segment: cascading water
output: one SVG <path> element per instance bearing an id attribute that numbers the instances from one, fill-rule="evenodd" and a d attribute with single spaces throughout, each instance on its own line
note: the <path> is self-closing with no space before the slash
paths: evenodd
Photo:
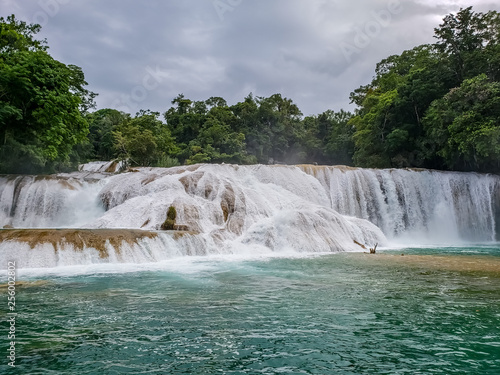
<path id="1" fill-rule="evenodd" d="M 87 223 L 93 221 L 104 213 L 104 209 L 97 199 L 97 195 L 106 181 L 90 178 L 84 174 L 76 174 L 72 176 L 0 176 L 0 228 L 7 225 L 18 228 L 85 227 Z"/>
<path id="2" fill-rule="evenodd" d="M 390 240 L 408 241 L 414 244 L 432 243 L 437 244 L 456 244 L 461 241 L 478 242 L 496 241 L 496 217 L 499 211 L 498 198 L 500 191 L 500 177 L 473 173 L 446 172 L 426 170 L 410 170 L 398 169 L 382 170 L 328 167 L 302 166 L 304 172 L 316 176 L 329 195 L 332 208 L 344 215 L 354 216 L 366 219 L 378 226 Z"/>
<path id="3" fill-rule="evenodd" d="M 159 168 L 139 168 L 130 172 L 114 175 L 89 172 L 102 169 L 96 164 L 80 169 L 86 172 L 54 176 L 0 176 L 0 227 L 31 228 L 88 228 L 74 232 L 55 230 L 49 233 L 32 230 L 20 231 L 13 237 L 14 230 L 0 230 L 0 258 L 6 260 L 18 259 L 22 267 L 52 267 L 60 265 L 118 262 L 153 262 L 176 256 L 245 253 L 255 254 L 284 251 L 315 252 L 360 250 L 353 240 L 369 245 L 384 245 L 407 238 L 415 244 L 429 243 L 456 244 L 458 239 L 485 242 L 495 240 L 495 217 L 500 180 L 497 176 L 429 171 L 352 169 L 343 167 L 198 165 L 165 169 Z M 176 207 L 175 232 L 161 231 L 169 207 Z"/>

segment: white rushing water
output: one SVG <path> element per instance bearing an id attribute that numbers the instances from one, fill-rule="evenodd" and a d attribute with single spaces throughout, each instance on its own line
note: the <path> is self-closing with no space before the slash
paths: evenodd
<path id="1" fill-rule="evenodd" d="M 157 237 L 140 239 L 133 244 L 125 243 L 119 248 L 110 243 L 106 244 L 107 257 L 99 257 L 91 245 L 80 250 L 61 238 L 48 243 L 37 243 L 32 240 L 4 241 L 0 244 L 0 259 L 22 259 L 23 267 L 51 267 L 59 265 L 86 264 L 108 262 L 135 263 L 160 261 L 170 257 L 187 255 L 250 254 L 289 252 L 321 252 L 362 250 L 353 240 L 371 246 L 386 246 L 397 243 L 456 245 L 463 241 L 486 242 L 495 240 L 500 177 L 487 175 L 430 171 L 353 169 L 344 167 L 200 165 L 165 169 L 159 168 L 139 168 L 131 172 L 114 175 L 93 174 L 87 171 L 101 171 L 97 164 L 81 168 L 83 172 L 60 176 L 0 176 L 0 227 L 7 225 L 17 228 L 134 228 L 151 232 L 160 230 L 170 206 L 177 208 L 176 228 L 183 231 L 184 236 L 176 236 L 174 232 L 160 232 Z"/>
<path id="2" fill-rule="evenodd" d="M 0 176 L 0 228 L 7 225 L 17 228 L 66 227 L 86 227 L 87 223 L 96 219 L 104 213 L 104 209 L 97 197 L 106 180 L 87 180 L 85 174 L 76 174 L 71 177 L 65 176 Z"/>
<path id="3" fill-rule="evenodd" d="M 500 180 L 498 176 L 473 173 L 465 173 L 424 170 L 412 170 L 398 169 L 384 170 L 324 167 L 316 168 L 304 165 L 303 169 L 306 173 L 316 176 L 329 195 L 331 207 L 342 214 L 364 218 L 377 225 L 390 240 L 409 242 L 415 244 L 455 244 L 466 241 L 473 242 L 487 242 L 496 240 L 495 216 L 499 214 Z"/>

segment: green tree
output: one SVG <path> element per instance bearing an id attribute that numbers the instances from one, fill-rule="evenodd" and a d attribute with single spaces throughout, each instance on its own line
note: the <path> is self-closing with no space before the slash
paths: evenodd
<path id="1" fill-rule="evenodd" d="M 246 159 L 245 140 L 244 134 L 233 130 L 236 117 L 227 104 L 222 98 L 210 98 L 205 102 L 207 106 L 211 107 L 205 118 L 197 137 L 190 143 L 190 149 L 191 153 L 187 161 L 188 165 L 201 162 L 222 162 L 245 163 Z"/>
<path id="2" fill-rule="evenodd" d="M 450 90 L 461 85 L 464 79 L 469 79 L 484 73 L 492 82 L 500 79 L 500 49 L 499 45 L 500 27 L 500 18 L 498 12 L 474 13 L 470 7 L 444 17 L 444 23 L 434 30 L 438 42 L 433 45 L 422 45 L 398 55 L 390 56 L 377 64 L 375 77 L 370 84 L 360 87 L 351 94 L 351 101 L 359 107 L 350 122 L 356 129 L 354 134 L 355 148 L 354 160 L 356 165 L 367 167 L 407 167 L 411 166 L 439 168 L 453 166 L 457 168 L 460 163 L 451 162 L 451 154 L 446 156 L 447 163 L 443 163 L 443 147 L 439 145 L 442 139 L 429 136 L 431 134 L 443 136 L 443 130 L 430 131 L 428 127 L 439 122 L 429 120 L 432 116 L 428 114 L 431 104 L 445 96 Z M 424 129 L 423 120 L 427 115 L 427 125 Z M 438 104 L 432 110 L 436 113 Z"/>
<path id="3" fill-rule="evenodd" d="M 134 166 L 172 166 L 165 163 L 176 165 L 176 161 L 171 158 L 179 152 L 179 150 L 166 124 L 165 124 L 157 118 L 161 115 L 157 112 L 146 111 L 140 110 L 135 117 L 118 125 L 112 133 L 114 138 L 114 148 L 116 157 Z"/>
<path id="4" fill-rule="evenodd" d="M 352 165 L 352 158 L 354 151 L 354 143 L 353 139 L 354 127 L 349 122 L 352 116 L 350 112 L 342 110 L 338 112 L 328 110 L 317 116 L 309 116 L 303 119 L 303 125 L 304 131 L 302 139 L 303 148 L 308 162 L 316 162 L 324 164 L 335 164 Z"/>
<path id="5" fill-rule="evenodd" d="M 290 99 L 281 97 L 281 94 L 274 94 L 267 98 L 261 97 L 257 98 L 258 109 L 256 115 L 254 131 L 259 132 L 265 146 L 262 152 L 261 160 L 266 163 L 271 158 L 276 161 L 299 162 L 302 157 L 300 140 L 303 132 L 301 118 L 302 114 L 296 104 Z"/>
<path id="6" fill-rule="evenodd" d="M 33 37 L 41 30 L 41 26 L 37 24 L 28 24 L 23 21 L 17 20 L 14 15 L 11 15 L 6 18 L 0 17 L 0 53 L 3 54 L 14 53 L 18 51 L 44 51 L 48 49 L 46 40 L 37 40 Z"/>
<path id="7" fill-rule="evenodd" d="M 205 102 L 194 102 L 185 98 L 182 93 L 172 100 L 173 107 L 172 107 L 164 113 L 164 117 L 167 123 L 167 125 L 179 146 L 184 152 L 179 155 L 181 159 L 187 158 L 187 151 L 189 143 L 195 139 L 196 139 L 199 134 L 201 127 L 205 120 L 208 110 Z"/>
<path id="8" fill-rule="evenodd" d="M 3 173 L 27 173 L 53 170 L 70 164 L 70 155 L 74 146 L 85 141 L 88 131 L 88 124 L 83 113 L 93 105 L 94 94 L 84 88 L 86 83 L 81 69 L 73 65 L 66 65 L 53 59 L 47 52 L 43 42 L 33 40 L 33 35 L 41 28 L 37 25 L 30 25 L 16 20 L 13 15 L 6 20 L 0 17 L 0 82 L 0 169 Z"/>
<path id="9" fill-rule="evenodd" d="M 427 133 L 433 147 L 432 152 L 442 157 L 446 166 L 452 169 L 486 171 L 497 171 L 500 166 L 500 82 L 491 82 L 484 73 L 471 79 L 465 80 L 459 88 L 453 89 L 441 99 L 434 101 L 430 107 L 424 120 Z"/>
<path id="10" fill-rule="evenodd" d="M 325 152 L 324 152 L 328 162 L 334 164 L 353 165 L 354 143 L 353 138 L 355 127 L 349 122 L 353 115 L 349 112 L 342 110 L 336 112 L 329 110 L 319 116 L 320 128 L 320 132 L 317 136 L 321 139 L 326 139 L 326 143 L 324 147 Z M 321 124 L 326 124 L 322 126 Z"/>
<path id="11" fill-rule="evenodd" d="M 244 100 L 231 107 L 236 119 L 234 125 L 235 131 L 245 134 L 245 140 L 247 153 L 252 159 L 248 162 L 253 162 L 268 163 L 269 159 L 269 154 L 272 147 L 271 138 L 269 132 L 265 131 L 264 127 L 261 121 L 259 108 L 259 104 L 254 96 L 250 93 Z"/>
<path id="12" fill-rule="evenodd" d="M 91 145 L 91 153 L 90 158 L 94 160 L 112 160 L 115 156 L 113 132 L 130 120 L 130 115 L 113 109 L 100 109 L 100 110 L 87 114 L 86 117 L 89 124 L 89 133 L 88 138 Z"/>
<path id="13" fill-rule="evenodd" d="M 435 37 L 439 40 L 435 45 L 437 50 L 444 54 L 447 58 L 456 78 L 456 84 L 459 85 L 464 79 L 471 78 L 481 73 L 490 74 L 490 67 L 497 71 L 498 67 L 491 66 L 489 60 L 492 50 L 496 50 L 500 40 L 500 14 L 495 11 L 490 11 L 486 13 L 477 13 L 472 10 L 472 6 L 459 11 L 455 14 L 450 14 L 445 17 L 439 27 L 435 29 Z"/>

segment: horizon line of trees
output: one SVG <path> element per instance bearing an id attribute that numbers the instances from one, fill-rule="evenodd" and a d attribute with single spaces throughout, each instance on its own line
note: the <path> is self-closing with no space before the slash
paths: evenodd
<path id="1" fill-rule="evenodd" d="M 236 105 L 229 105 L 222 97 L 211 97 L 203 101 L 193 101 L 181 94 L 172 100 L 171 107 L 163 113 L 142 110 L 133 116 L 110 108 L 92 111 L 96 94 L 87 90 L 83 72 L 77 66 L 61 64 L 48 54 L 46 42 L 33 39 L 41 27 L 16 20 L 13 15 L 0 21 L 0 173 L 37 173 L 69 170 L 79 163 L 94 160 L 124 160 L 131 166 L 153 166 L 168 167 L 182 164 L 209 163 L 267 164 L 277 162 L 292 164 L 302 163 L 339 164 L 373 168 L 411 167 L 499 173 L 500 169 L 500 16 L 498 12 L 476 13 L 469 7 L 445 17 L 435 32 L 436 43 L 418 46 L 399 55 L 390 56 L 377 64 L 373 81 L 353 91 L 349 98 L 357 107 L 354 113 L 329 110 L 317 115 L 304 117 L 297 105 L 279 93 L 266 97 L 254 97 L 251 93 Z"/>
<path id="2" fill-rule="evenodd" d="M 212 163 L 265 164 L 278 162 L 292 164 L 309 162 L 351 164 L 354 145 L 352 138 L 354 128 L 348 123 L 353 114 L 344 111 L 336 112 L 329 110 L 317 116 L 302 117 L 300 110 L 292 101 L 277 94 L 267 97 L 254 97 L 251 93 L 242 101 L 230 107 L 222 97 L 212 97 L 204 101 L 193 101 L 180 94 L 172 102 L 173 106 L 164 113 L 140 110 L 135 116 L 112 109 L 103 109 L 85 115 L 90 124 L 89 142 L 83 150 L 84 157 L 96 160 L 118 159 L 127 161 L 132 165 L 168 167 L 181 164 Z"/>

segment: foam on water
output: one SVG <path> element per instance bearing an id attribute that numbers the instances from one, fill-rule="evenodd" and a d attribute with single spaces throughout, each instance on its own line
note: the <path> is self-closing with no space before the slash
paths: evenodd
<path id="1" fill-rule="evenodd" d="M 185 256 L 175 255 L 170 258 L 151 262 L 141 262 L 137 263 L 125 262 L 101 262 L 89 263 L 83 262 L 73 265 L 60 265 L 56 267 L 44 267 L 39 264 L 35 267 L 21 268 L 16 268 L 16 276 L 18 280 L 35 280 L 50 277 L 74 277 L 88 275 L 98 275 L 131 274 L 145 272 L 167 272 L 171 274 L 177 274 L 187 277 L 191 276 L 195 278 L 212 273 L 223 272 L 226 265 L 230 270 L 238 266 L 246 267 L 249 261 L 267 262 L 277 259 L 304 259 L 332 255 L 332 252 L 300 253 L 290 249 L 277 252 L 271 252 L 267 249 L 257 246 L 244 246 L 240 252 L 231 254 L 222 254 Z M 3 271 L 0 275 L 0 284 L 7 281 L 7 274 Z"/>

